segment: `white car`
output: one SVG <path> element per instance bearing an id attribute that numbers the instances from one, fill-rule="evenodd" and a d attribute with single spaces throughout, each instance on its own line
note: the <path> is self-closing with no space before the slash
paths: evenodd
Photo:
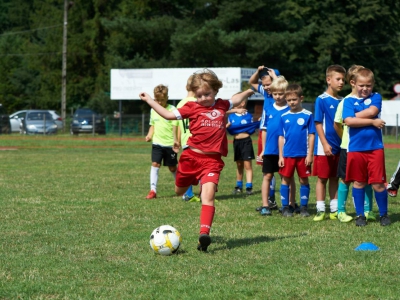
<path id="1" fill-rule="evenodd" d="M 11 132 L 20 132 L 21 118 L 24 118 L 26 113 L 26 110 L 22 110 L 14 113 L 9 116 L 10 120 L 11 128 Z"/>
<path id="2" fill-rule="evenodd" d="M 21 118 L 24 118 L 27 110 L 22 110 L 14 113 L 10 115 L 11 132 L 20 132 L 21 120 Z M 58 132 L 63 130 L 63 125 L 62 118 L 57 114 L 55 110 L 48 110 L 48 111 L 52 116 L 53 119 L 57 125 Z"/>

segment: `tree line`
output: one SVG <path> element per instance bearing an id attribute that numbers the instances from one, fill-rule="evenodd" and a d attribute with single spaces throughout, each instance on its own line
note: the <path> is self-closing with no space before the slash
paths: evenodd
<path id="1" fill-rule="evenodd" d="M 393 85 L 400 81 L 400 2 L 396 0 L 297 0 L 76 0 L 70 3 L 68 11 L 67 80 L 67 111 L 80 107 L 88 106 L 106 114 L 118 109 L 118 104 L 110 99 L 110 69 L 115 68 L 241 67 L 254 68 L 263 65 L 277 69 L 291 82 L 300 83 L 304 89 L 306 101 L 311 102 L 325 90 L 325 70 L 328 65 L 339 64 L 347 68 L 354 64 L 364 65 L 374 71 L 376 81 L 375 90 L 381 93 L 386 100 L 394 97 Z M 61 83 L 64 0 L 0 0 L 0 101 L 10 113 L 23 108 L 42 108 L 61 110 Z M 125 113 L 139 113 L 148 107 L 130 101 L 123 104 Z M 351 90 L 348 86 L 343 95 Z"/>

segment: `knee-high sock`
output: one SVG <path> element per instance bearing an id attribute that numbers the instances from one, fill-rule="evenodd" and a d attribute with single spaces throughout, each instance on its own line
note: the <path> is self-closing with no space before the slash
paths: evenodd
<path id="1" fill-rule="evenodd" d="M 352 190 L 354 205 L 355 205 L 356 215 L 358 216 L 360 215 L 365 216 L 364 213 L 364 202 L 365 192 L 364 188 L 357 188 L 353 187 Z"/>
<path id="2" fill-rule="evenodd" d="M 346 203 L 349 191 L 349 184 L 346 184 L 340 181 L 339 183 L 338 192 L 338 213 L 345 212 L 346 212 Z"/>
<path id="3" fill-rule="evenodd" d="M 280 190 L 282 205 L 284 207 L 289 205 L 289 186 L 287 185 L 281 184 Z"/>
<path id="4" fill-rule="evenodd" d="M 185 195 L 189 197 L 190 198 L 194 196 L 193 189 L 192 190 L 192 185 L 190 186 L 189 187 L 186 192 Z"/>
<path id="5" fill-rule="evenodd" d="M 306 206 L 308 205 L 310 190 L 310 186 L 309 184 L 307 185 L 301 185 L 300 188 L 300 205 L 302 206 Z"/>
<path id="6" fill-rule="evenodd" d="M 215 207 L 213 206 L 206 205 L 202 205 L 200 217 L 200 235 L 203 234 L 209 234 L 211 229 L 212 224 L 215 212 Z"/>
<path id="7" fill-rule="evenodd" d="M 387 191 L 386 189 L 381 192 L 376 192 L 375 190 L 375 196 L 376 200 L 379 210 L 380 216 L 387 214 L 388 210 L 388 196 Z"/>
<path id="8" fill-rule="evenodd" d="M 275 195 L 276 180 L 274 175 L 270 183 L 270 189 L 269 196 L 271 196 L 271 197 Z"/>
<path id="9" fill-rule="evenodd" d="M 157 185 L 158 181 L 159 173 L 159 168 L 151 166 L 150 179 L 150 189 L 155 191 L 156 192 Z"/>
<path id="10" fill-rule="evenodd" d="M 370 185 L 366 185 L 365 188 L 365 196 L 364 207 L 364 211 L 372 211 L 373 207 L 373 193 L 372 186 Z"/>

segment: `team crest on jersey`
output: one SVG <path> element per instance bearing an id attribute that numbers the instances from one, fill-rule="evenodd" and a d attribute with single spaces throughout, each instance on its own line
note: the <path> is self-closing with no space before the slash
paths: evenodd
<path id="1" fill-rule="evenodd" d="M 206 115 L 209 119 L 214 120 L 224 115 L 219 111 L 215 109 L 214 110 L 210 112 L 202 113 L 202 115 Z"/>
<path id="2" fill-rule="evenodd" d="M 242 124 L 247 124 L 247 121 L 246 120 L 242 120 L 241 123 Z"/>
<path id="3" fill-rule="evenodd" d="M 297 124 L 299 125 L 303 125 L 305 122 L 306 121 L 302 118 L 300 118 L 297 120 Z"/>
<path id="4" fill-rule="evenodd" d="M 370 105 L 372 101 L 369 97 L 368 100 L 367 98 L 364 102 L 365 105 Z"/>

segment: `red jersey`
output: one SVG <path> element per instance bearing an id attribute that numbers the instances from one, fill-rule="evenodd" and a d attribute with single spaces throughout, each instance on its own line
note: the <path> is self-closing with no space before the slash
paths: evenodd
<path id="1" fill-rule="evenodd" d="M 227 156 L 228 151 L 226 129 L 225 114 L 231 107 L 231 102 L 226 100 L 216 99 L 214 106 L 207 107 L 200 105 L 196 102 L 192 101 L 188 102 L 181 108 L 177 109 L 182 119 L 189 119 L 190 131 L 192 135 L 188 140 L 187 145 L 205 152 L 215 152 L 219 153 L 223 156 Z"/>

